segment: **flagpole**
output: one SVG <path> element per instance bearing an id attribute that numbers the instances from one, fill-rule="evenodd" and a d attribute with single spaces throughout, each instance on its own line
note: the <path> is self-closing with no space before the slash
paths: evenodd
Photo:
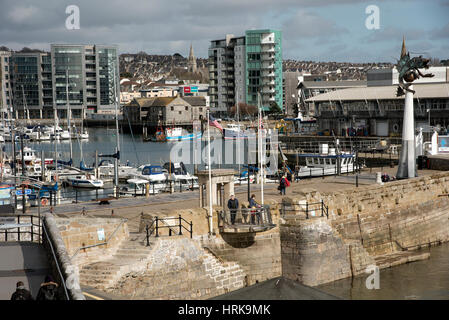
<path id="1" fill-rule="evenodd" d="M 262 149 L 263 151 L 262 144 L 262 126 L 261 111 L 260 96 L 260 92 L 258 95 L 258 119 L 259 117 L 258 131 L 259 143 L 258 141 L 259 147 L 259 167 L 261 178 L 261 204 L 263 207 L 264 203 L 264 172 L 263 168 Z"/>
<path id="2" fill-rule="evenodd" d="M 211 158 L 210 153 L 211 155 L 210 146 L 210 111 L 208 108 L 207 112 L 208 126 L 207 133 L 208 131 L 208 164 L 209 184 L 209 234 L 212 235 L 213 231 L 213 224 L 212 205 L 212 184 L 211 177 L 212 179 L 211 170 Z"/>

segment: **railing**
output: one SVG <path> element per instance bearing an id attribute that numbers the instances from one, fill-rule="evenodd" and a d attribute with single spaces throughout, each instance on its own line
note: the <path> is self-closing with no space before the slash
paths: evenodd
<path id="1" fill-rule="evenodd" d="M 268 205 L 264 205 L 263 207 L 253 208 L 239 208 L 234 211 L 228 210 L 223 210 L 219 211 L 218 216 L 218 226 L 221 227 L 234 225 L 249 226 L 269 226 L 273 225 L 272 220 L 270 209 Z M 234 221 L 234 224 L 231 222 Z"/>
<path id="2" fill-rule="evenodd" d="M 309 219 L 311 217 L 316 217 L 317 212 L 321 218 L 325 216 L 329 220 L 328 206 L 324 204 L 323 199 L 319 202 L 315 202 L 311 203 L 308 202 L 288 205 L 289 209 L 285 203 L 282 204 L 281 212 L 283 216 L 290 214 L 290 215 L 305 214 L 306 219 Z"/>
<path id="3" fill-rule="evenodd" d="M 101 188 L 93 189 L 74 187 L 59 192 L 60 201 L 64 203 L 74 203 L 92 201 L 98 201 L 104 198 L 112 197 L 114 193 L 114 188 Z M 167 180 L 159 182 L 148 182 L 149 186 L 149 196 L 164 192 L 168 193 L 189 191 L 199 188 L 197 180 L 192 178 L 184 181 Z M 118 190 L 119 197 L 133 197 L 146 196 L 146 188 L 142 188 L 138 189 L 137 186 L 133 189 L 126 191 L 122 189 Z M 47 192 L 50 196 L 46 201 L 49 206 L 55 206 L 57 202 L 56 199 L 56 192 L 52 191 Z"/>
<path id="4" fill-rule="evenodd" d="M 42 227 L 44 239 L 43 240 L 47 242 L 49 245 L 53 260 L 54 260 L 57 271 L 62 284 L 62 288 L 64 289 L 64 293 L 67 300 L 70 300 L 70 297 L 68 293 L 66 284 L 65 279 L 61 271 L 60 265 L 55 252 L 52 241 L 49 235 L 45 226 L 45 223 L 42 223 Z"/>
<path id="5" fill-rule="evenodd" d="M 149 246 L 149 239 L 154 232 L 156 238 L 160 236 L 161 229 L 168 229 L 168 236 L 177 235 L 183 235 L 182 231 L 183 229 L 189 233 L 190 233 L 190 238 L 194 237 L 193 236 L 193 225 L 192 221 L 189 222 L 183 218 L 180 214 L 178 217 L 171 217 L 163 218 L 155 217 L 151 224 L 147 224 L 145 228 L 146 230 L 146 234 L 147 246 Z M 167 222 L 172 220 L 179 223 L 177 224 L 170 224 Z M 182 223 L 184 222 L 188 227 L 188 228 Z"/>
<path id="6" fill-rule="evenodd" d="M 7 242 L 10 240 L 15 241 L 28 241 L 42 243 L 42 236 L 41 232 L 42 225 L 41 220 L 39 216 L 31 215 L 27 215 L 21 214 L 19 215 L 1 215 L 0 217 L 5 218 L 10 218 L 10 221 L 14 222 L 15 227 L 10 227 L 7 225 L 3 227 L 0 224 L 0 231 L 4 231 L 0 233 L 4 235 L 4 241 Z M 23 235 L 27 235 L 27 234 L 31 235 L 29 239 L 24 239 Z M 17 239 L 12 239 L 11 235 L 17 234 Z M 18 229 L 14 231 L 8 231 L 12 229 Z M 34 232 L 37 227 L 38 231 Z M 23 224 L 21 227 L 21 221 Z M 35 223 L 37 219 L 37 224 Z M 10 236 L 10 239 L 7 237 Z"/>

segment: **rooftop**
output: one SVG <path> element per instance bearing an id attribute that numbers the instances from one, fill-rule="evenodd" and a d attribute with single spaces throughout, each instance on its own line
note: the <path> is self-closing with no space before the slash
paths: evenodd
<path id="1" fill-rule="evenodd" d="M 382 86 L 362 87 L 342 89 L 329 92 L 317 95 L 306 100 L 306 102 L 317 102 L 337 100 L 339 101 L 344 100 L 348 101 L 367 100 L 371 100 L 404 99 L 404 96 L 400 97 L 396 97 L 397 85 L 390 86 Z M 430 83 L 428 84 L 417 84 L 413 86 L 416 92 L 413 98 L 449 98 L 449 83 Z"/>

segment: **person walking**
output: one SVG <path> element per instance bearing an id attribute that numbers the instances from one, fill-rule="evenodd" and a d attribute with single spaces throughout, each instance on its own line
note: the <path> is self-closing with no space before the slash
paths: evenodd
<path id="1" fill-rule="evenodd" d="M 16 285 L 16 291 L 12 294 L 11 299 L 12 300 L 34 300 L 29 290 L 25 289 L 24 283 L 22 281 L 18 281 Z"/>
<path id="2" fill-rule="evenodd" d="M 281 195 L 285 195 L 286 194 L 285 192 L 288 182 L 285 175 L 284 174 L 280 180 L 280 184 L 279 187 L 280 193 Z"/>
<path id="3" fill-rule="evenodd" d="M 45 278 L 45 282 L 41 284 L 41 286 L 37 295 L 36 300 L 60 300 L 59 290 L 59 286 L 53 279 L 49 274 Z"/>
<path id="4" fill-rule="evenodd" d="M 237 211 L 239 207 L 239 203 L 238 199 L 236 199 L 234 195 L 231 195 L 227 205 L 229 210 L 230 210 L 231 222 L 232 225 L 234 225 Z"/>

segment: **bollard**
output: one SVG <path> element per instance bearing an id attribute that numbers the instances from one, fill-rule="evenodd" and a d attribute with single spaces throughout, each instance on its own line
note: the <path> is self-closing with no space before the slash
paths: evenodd
<path id="1" fill-rule="evenodd" d="M 182 235 L 182 219 L 180 214 L 179 217 L 179 235 Z"/>
<path id="2" fill-rule="evenodd" d="M 359 185 L 358 180 L 358 174 L 356 174 L 356 187 L 360 186 Z"/>

